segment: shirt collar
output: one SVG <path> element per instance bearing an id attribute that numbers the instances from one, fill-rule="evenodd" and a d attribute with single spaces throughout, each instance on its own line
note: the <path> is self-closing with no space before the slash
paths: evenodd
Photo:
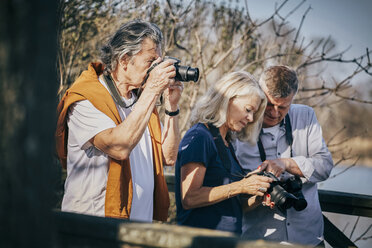
<path id="1" fill-rule="evenodd" d="M 278 124 L 272 127 L 278 127 L 279 125 L 279 130 L 285 130 L 285 124 L 286 118 L 282 118 L 284 119 Z M 262 128 L 261 130 L 261 134 L 265 134 L 269 133 L 273 134 L 272 133 L 270 130 L 272 129 L 268 128 Z"/>

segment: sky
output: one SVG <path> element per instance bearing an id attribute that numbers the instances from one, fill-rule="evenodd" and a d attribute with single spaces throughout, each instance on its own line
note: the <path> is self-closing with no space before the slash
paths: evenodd
<path id="1" fill-rule="evenodd" d="M 329 35 L 336 41 L 336 48 L 339 52 L 344 50 L 352 44 L 352 48 L 345 53 L 345 58 L 352 58 L 365 54 L 367 46 L 372 51 L 372 0 L 307 0 L 289 19 L 290 23 L 297 28 L 303 15 L 309 6 L 312 8 L 307 15 L 301 30 L 301 35 L 309 41 L 314 38 L 319 37 L 328 37 Z M 267 18 L 274 12 L 275 2 L 282 3 L 282 0 L 248 0 L 248 7 L 250 15 L 253 19 L 260 18 L 260 19 Z M 371 223 L 370 219 L 362 217 L 358 224 L 357 231 L 353 234 L 360 233 L 368 228 Z M 289 0 L 283 12 L 285 15 L 292 8 L 298 4 L 301 0 Z M 357 242 L 358 247 L 372 247 L 372 241 L 370 239 Z M 372 81 L 372 77 L 364 75 L 356 78 L 356 84 L 365 80 Z M 350 180 L 348 186 L 355 188 L 356 183 Z M 340 227 L 349 221 L 343 217 Z M 245 7 L 244 0 L 239 1 Z M 366 94 L 364 99 L 369 100 L 368 95 Z M 349 65 L 347 69 L 353 70 Z"/>
<path id="2" fill-rule="evenodd" d="M 372 0 L 307 0 L 289 19 L 290 23 L 298 26 L 303 15 L 309 6 L 312 8 L 307 15 L 300 34 L 309 40 L 315 37 L 327 37 L 330 35 L 336 42 L 337 48 L 341 51 L 352 45 L 352 48 L 344 55 L 353 56 L 357 56 L 365 53 L 367 46 L 372 51 Z M 284 1 L 264 0 L 248 0 L 248 8 L 252 18 L 267 18 L 273 13 L 276 1 L 279 4 Z M 285 7 L 281 13 L 285 14 L 300 2 L 300 0 L 289 0 Z M 242 2 L 245 7 L 244 1 L 240 1 Z"/>
<path id="3" fill-rule="evenodd" d="M 316 38 L 327 38 L 330 36 L 336 44 L 336 48 L 332 54 L 343 51 L 349 48 L 344 54 L 343 59 L 352 59 L 360 56 L 366 53 L 367 46 L 371 52 L 372 48 L 372 0 L 306 0 L 288 19 L 290 25 L 297 29 L 304 14 L 310 5 L 311 9 L 306 16 L 305 20 L 301 29 L 300 36 L 305 38 L 305 44 Z M 285 0 L 248 0 L 248 7 L 252 20 L 263 20 L 269 18 L 274 12 L 276 2 L 278 7 Z M 333 82 L 333 79 L 342 80 L 351 75 L 355 68 L 354 64 L 348 64 L 330 63 L 327 67 L 327 72 L 321 76 L 328 81 Z M 354 77 L 350 82 L 354 85 L 358 85 L 355 88 L 361 98 L 367 100 L 371 100 L 370 92 L 372 92 L 372 77 L 363 72 Z M 283 16 L 287 14 L 302 1 L 299 0 L 289 0 L 279 13 Z M 245 0 L 238 0 L 240 6 L 245 7 Z"/>

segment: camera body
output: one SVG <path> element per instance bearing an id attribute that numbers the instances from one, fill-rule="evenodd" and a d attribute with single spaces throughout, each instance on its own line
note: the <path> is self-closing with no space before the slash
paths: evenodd
<path id="1" fill-rule="evenodd" d="M 172 59 L 177 61 L 174 64 L 174 65 L 176 69 L 176 74 L 175 79 L 179 81 L 185 82 L 190 81 L 197 82 L 199 78 L 199 69 L 188 66 L 182 66 L 178 64 L 181 62 L 179 59 L 172 57 L 166 56 L 165 59 Z"/>
<path id="2" fill-rule="evenodd" d="M 257 174 L 264 176 L 274 179 L 270 186 L 267 192 L 271 195 L 271 201 L 273 201 L 278 208 L 283 212 L 287 209 L 293 207 L 296 211 L 300 211 L 304 210 L 307 206 L 307 202 L 302 193 L 302 183 L 301 179 L 297 176 L 291 177 L 284 181 L 280 181 L 276 176 L 269 172 L 264 171 Z"/>

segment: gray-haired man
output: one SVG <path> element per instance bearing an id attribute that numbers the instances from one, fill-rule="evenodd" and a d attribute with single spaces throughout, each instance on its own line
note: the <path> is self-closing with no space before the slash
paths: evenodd
<path id="1" fill-rule="evenodd" d="M 149 222 L 153 219 L 166 221 L 169 203 L 168 191 L 163 174 L 163 163 L 170 165 L 175 164 L 180 137 L 178 126 L 178 104 L 183 88 L 181 82 L 175 81 L 176 71 L 173 60 L 161 61 L 163 36 L 157 25 L 145 21 L 135 20 L 122 25 L 109 40 L 102 49 L 101 63 L 93 63 L 81 75 L 66 93 L 58 106 L 59 115 L 56 134 L 58 154 L 63 166 L 67 166 L 67 175 L 62 210 L 87 214 L 145 221 Z M 162 132 L 155 104 L 160 94 L 163 94 L 166 113 Z"/>
<path id="2" fill-rule="evenodd" d="M 298 81 L 296 73 L 291 69 L 285 66 L 274 66 L 265 70 L 260 79 L 260 84 L 268 99 L 268 103 L 265 112 L 262 130 L 257 145 L 253 146 L 237 141 L 235 145 L 237 156 L 242 166 L 246 169 L 256 169 L 259 165 L 264 164 L 265 171 L 270 172 L 278 177 L 287 178 L 295 175 L 300 177 L 303 183 L 302 192 L 308 204 L 304 210 L 297 212 L 293 207 L 281 212 L 277 207 L 273 209 L 261 206 L 244 214 L 243 236 L 252 239 L 262 239 L 280 242 L 285 242 L 318 246 L 323 240 L 323 218 L 318 198 L 317 183 L 328 178 L 333 167 L 333 161 L 322 136 L 322 131 L 313 109 L 307 106 L 292 103 L 298 89 Z"/>

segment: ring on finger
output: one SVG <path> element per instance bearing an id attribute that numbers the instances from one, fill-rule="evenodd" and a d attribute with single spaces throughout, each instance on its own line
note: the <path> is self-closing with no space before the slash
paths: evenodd
<path id="1" fill-rule="evenodd" d="M 262 187 L 259 187 L 258 190 L 259 191 L 263 193 L 266 192 L 266 188 Z"/>

